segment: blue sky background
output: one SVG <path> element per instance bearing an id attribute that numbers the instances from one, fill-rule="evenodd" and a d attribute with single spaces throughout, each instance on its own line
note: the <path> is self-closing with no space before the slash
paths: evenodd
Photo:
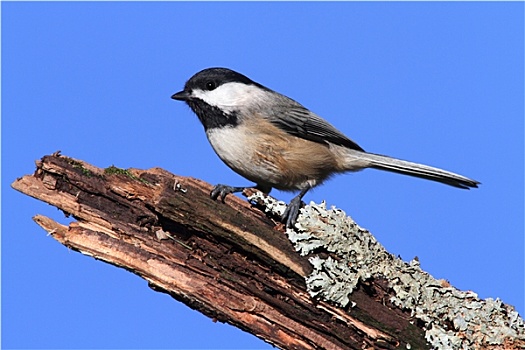
<path id="1" fill-rule="evenodd" d="M 197 177 L 212 183 L 249 184 L 222 164 L 207 142 L 201 124 L 184 104 L 170 99 L 194 73 L 206 67 L 223 66 L 238 70 L 256 81 L 293 98 L 325 118 L 367 150 L 441 167 L 482 181 L 480 189 L 465 191 L 431 182 L 372 170 L 339 176 L 308 194 L 305 200 L 325 201 L 342 209 L 375 235 L 388 250 L 408 261 L 418 255 L 423 268 L 437 278 L 444 278 L 460 289 L 476 291 L 481 298 L 498 297 L 524 314 L 524 3 L 428 3 L 230 3 L 122 2 L 56 3 L 2 2 L 2 348 L 271 348 L 262 341 L 230 326 L 214 322 L 165 295 L 151 291 L 144 280 L 130 273 L 69 250 L 52 239 L 30 219 L 35 214 L 45 214 L 64 224 L 68 222 L 59 210 L 10 189 L 10 182 L 35 170 L 34 161 L 57 150 L 100 167 L 161 167 L 177 174 Z M 276 191 L 273 195 L 288 201 L 292 196 Z"/>

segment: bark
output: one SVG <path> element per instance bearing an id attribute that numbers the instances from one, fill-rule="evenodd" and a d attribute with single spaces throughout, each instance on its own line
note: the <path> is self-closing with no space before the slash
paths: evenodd
<path id="1" fill-rule="evenodd" d="M 287 349 L 358 349 L 431 348 L 428 338 L 429 321 L 414 316 L 414 311 L 407 307 L 400 307 L 399 295 L 388 276 L 376 274 L 361 279 L 348 291 L 351 301 L 347 304 L 314 296 L 313 288 L 307 285 L 308 277 L 314 273 L 311 256 L 341 261 L 332 250 L 318 248 L 304 256 L 300 255 L 274 214 L 265 212 L 262 202 L 250 203 L 231 195 L 223 203 L 209 199 L 210 185 L 197 179 L 177 176 L 158 168 L 146 170 L 109 168 L 103 169 L 56 153 L 37 162 L 35 174 L 17 179 L 12 185 L 16 190 L 55 206 L 77 220 L 67 227 L 39 214 L 33 219 L 54 238 L 71 249 L 123 268 L 144 278 L 153 290 L 165 293 L 212 318 L 238 327 L 280 348 Z M 506 345 L 486 343 L 488 348 L 519 348 L 524 345 L 523 322 L 519 317 L 517 336 L 504 339 Z M 456 331 L 462 327 L 448 324 L 448 328 Z"/>

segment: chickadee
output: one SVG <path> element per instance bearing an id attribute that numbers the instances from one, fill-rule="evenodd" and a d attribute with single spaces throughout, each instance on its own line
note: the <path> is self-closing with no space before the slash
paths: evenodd
<path id="1" fill-rule="evenodd" d="M 286 191 L 299 191 L 298 195 L 292 199 L 281 218 L 287 227 L 293 227 L 297 219 L 304 195 L 312 188 L 322 183 L 334 174 L 371 168 L 400 173 L 435 181 L 463 189 L 476 188 L 479 182 L 451 172 L 428 166 L 376 154 L 368 153 L 329 123 L 297 102 L 262 85 L 235 71 L 225 68 L 209 68 L 198 72 L 187 81 L 183 90 L 171 96 L 175 100 L 185 101 L 197 116 L 204 127 L 208 140 L 220 159 L 234 171 L 256 184 L 256 188 L 267 194 L 274 188 Z M 226 194 L 243 191 L 247 187 L 235 187 L 219 184 L 211 192 L 211 198 L 224 200 Z"/>

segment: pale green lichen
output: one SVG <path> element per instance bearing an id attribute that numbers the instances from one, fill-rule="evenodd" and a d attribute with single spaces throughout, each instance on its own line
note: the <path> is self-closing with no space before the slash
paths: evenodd
<path id="1" fill-rule="evenodd" d="M 488 345 L 501 345 L 508 339 L 525 341 L 525 328 L 523 320 L 512 306 L 507 305 L 496 299 L 481 300 L 475 293 L 468 291 L 460 291 L 422 271 L 417 258 L 407 263 L 387 252 L 383 246 L 366 230 L 360 227 L 341 210 L 335 208 L 327 209 L 324 202 L 318 205 L 313 202 L 301 209 L 295 229 L 287 229 L 287 236 L 301 255 L 309 255 L 309 260 L 313 267 L 313 272 L 305 279 L 310 296 L 333 302 L 343 307 L 351 303 L 352 293 L 359 283 L 373 277 L 381 277 L 387 279 L 394 293 L 390 300 L 395 305 L 411 312 L 412 316 L 425 323 L 427 340 L 434 349 L 465 349 L 482 348 Z M 287 204 L 257 192 L 248 199 L 263 204 L 268 212 L 281 216 Z M 321 257 L 315 254 L 320 251 L 329 252 L 336 257 Z M 453 325 L 453 329 L 447 329 L 446 324 Z"/>

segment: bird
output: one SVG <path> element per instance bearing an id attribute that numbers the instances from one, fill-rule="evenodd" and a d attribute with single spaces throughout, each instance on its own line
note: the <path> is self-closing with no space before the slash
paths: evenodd
<path id="1" fill-rule="evenodd" d="M 231 169 L 245 178 L 255 183 L 255 188 L 267 194 L 274 188 L 283 191 L 299 192 L 286 207 L 281 219 L 287 228 L 293 228 L 298 218 L 304 195 L 310 190 L 336 174 L 371 168 L 427 179 L 462 189 L 477 188 L 480 182 L 452 172 L 379 154 L 369 153 L 327 121 L 291 98 L 272 90 L 229 68 L 212 67 L 201 70 L 188 79 L 182 90 L 172 95 L 172 99 L 185 102 L 196 115 L 203 126 L 208 140 L 218 157 Z M 213 200 L 220 198 L 223 203 L 228 194 L 238 192 L 253 186 L 237 187 L 221 184 L 213 187 L 210 195 Z"/>

